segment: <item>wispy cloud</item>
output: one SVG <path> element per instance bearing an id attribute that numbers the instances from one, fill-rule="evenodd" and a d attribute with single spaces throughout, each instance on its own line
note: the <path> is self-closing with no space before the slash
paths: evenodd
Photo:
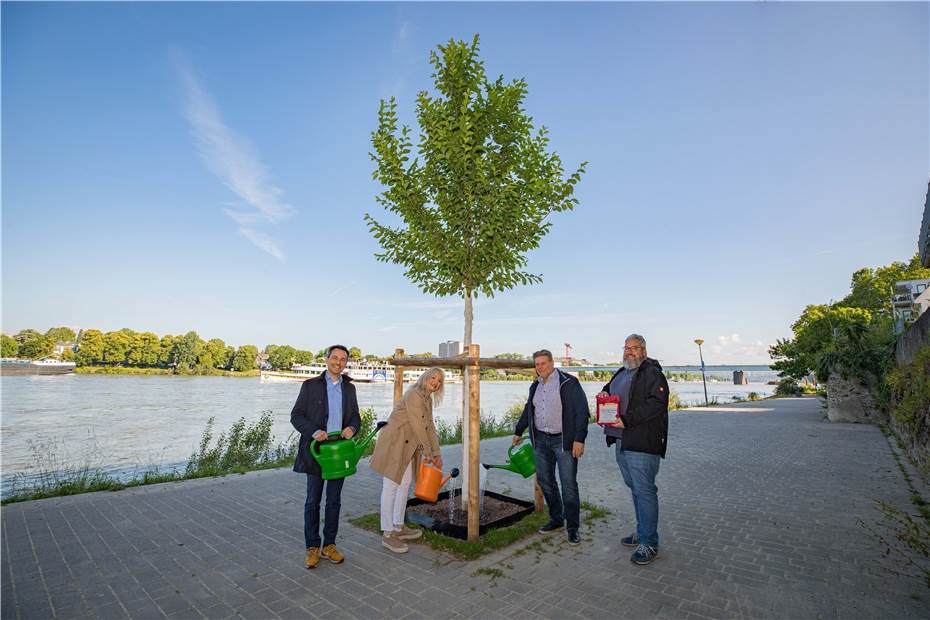
<path id="1" fill-rule="evenodd" d="M 339 286 L 329 293 L 328 298 L 332 298 L 347 289 L 354 287 L 357 283 L 354 279 L 348 283 L 344 285 Z"/>
<path id="2" fill-rule="evenodd" d="M 400 18 L 392 39 L 390 56 L 391 70 L 388 75 L 388 80 L 382 86 L 382 97 L 387 99 L 394 95 L 400 102 L 404 100 L 407 88 L 407 76 L 410 72 L 411 67 L 415 66 L 418 56 L 412 51 L 411 41 L 414 30 L 414 24 L 407 19 Z"/>
<path id="3" fill-rule="evenodd" d="M 277 242 L 266 235 L 253 229 L 245 227 L 239 227 L 238 232 L 244 236 L 256 246 L 284 263 L 284 255 Z"/>
<path id="4" fill-rule="evenodd" d="M 185 115 L 190 124 L 197 148 L 207 168 L 245 203 L 237 209 L 223 208 L 224 214 L 239 226 L 238 232 L 259 248 L 283 262 L 284 254 L 278 241 L 255 228 L 263 224 L 275 224 L 292 216 L 297 211 L 282 198 L 283 191 L 269 180 L 269 171 L 253 152 L 247 141 L 226 125 L 214 99 L 204 87 L 189 64 L 180 53 L 175 53 L 175 61 L 186 95 Z"/>

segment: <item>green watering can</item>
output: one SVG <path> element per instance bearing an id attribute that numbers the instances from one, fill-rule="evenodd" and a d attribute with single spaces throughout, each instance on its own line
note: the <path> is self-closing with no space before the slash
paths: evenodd
<path id="1" fill-rule="evenodd" d="M 486 469 L 497 468 L 507 470 L 522 475 L 525 479 L 531 476 L 536 472 L 534 453 L 532 445 L 528 440 L 520 444 L 511 446 L 508 450 L 508 455 L 509 461 L 505 464 L 482 464 Z"/>
<path id="2" fill-rule="evenodd" d="M 356 473 L 356 465 L 378 431 L 386 425 L 387 421 L 380 421 L 367 437 L 359 441 L 354 438 L 319 442 L 314 439 L 309 445 L 309 453 L 320 466 L 322 471 L 322 479 L 329 480 L 344 478 Z M 337 436 L 341 434 L 341 430 L 328 434 Z"/>

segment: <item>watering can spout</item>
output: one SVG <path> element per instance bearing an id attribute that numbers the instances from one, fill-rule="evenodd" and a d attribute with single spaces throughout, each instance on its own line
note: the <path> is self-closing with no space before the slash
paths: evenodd
<path id="1" fill-rule="evenodd" d="M 516 466 L 510 463 L 505 464 L 482 464 L 487 469 L 495 468 L 513 472 L 516 473 L 521 473 L 516 467 Z"/>
<path id="2" fill-rule="evenodd" d="M 450 472 L 450 474 L 444 477 L 441 482 L 439 486 L 441 489 L 450 479 L 458 477 L 460 472 L 458 468 L 453 468 Z"/>
<path id="3" fill-rule="evenodd" d="M 522 445 L 513 445 L 508 451 L 508 462 L 503 464 L 481 464 L 487 469 L 495 468 L 504 470 L 519 474 L 525 478 L 529 477 L 535 473 L 535 466 L 533 449 L 531 444 L 528 442 Z"/>

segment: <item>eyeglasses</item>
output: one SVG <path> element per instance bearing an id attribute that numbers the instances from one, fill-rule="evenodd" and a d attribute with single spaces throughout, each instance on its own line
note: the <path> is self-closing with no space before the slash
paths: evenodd
<path id="1" fill-rule="evenodd" d="M 626 352 L 629 352 L 642 349 L 644 348 L 641 346 L 632 346 L 634 347 L 625 346 L 623 350 Z"/>

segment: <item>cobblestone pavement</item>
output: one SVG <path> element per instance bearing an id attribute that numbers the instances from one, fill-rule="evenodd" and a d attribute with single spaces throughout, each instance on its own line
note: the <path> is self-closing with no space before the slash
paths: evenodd
<path id="1" fill-rule="evenodd" d="M 475 562 L 461 562 L 416 543 L 405 556 L 383 550 L 378 536 L 349 525 L 347 518 L 377 511 L 381 480 L 364 465 L 345 485 L 338 545 L 348 558 L 341 566 L 327 563 L 310 572 L 303 568 L 302 509 L 306 479 L 288 469 L 14 504 L 2 508 L 2 618 L 461 618 L 707 618 L 889 618 L 930 616 L 930 591 L 917 577 L 895 577 L 877 539 L 859 523 L 874 524 L 881 519 L 872 500 L 883 499 L 915 513 L 889 443 L 875 426 L 827 423 L 817 399 L 786 399 L 671 413 L 670 448 L 659 473 L 661 556 L 647 568 L 633 565 L 619 539 L 633 530 L 632 505 L 613 458 L 594 425 L 578 472 L 582 499 L 612 510 L 608 520 L 582 529 L 583 545 L 570 548 L 562 535 L 536 536 Z M 532 499 L 532 482 L 508 472 L 491 470 L 490 488 Z M 504 460 L 508 437 L 482 442 L 484 461 Z M 458 463 L 460 446 L 443 448 L 445 463 Z"/>

